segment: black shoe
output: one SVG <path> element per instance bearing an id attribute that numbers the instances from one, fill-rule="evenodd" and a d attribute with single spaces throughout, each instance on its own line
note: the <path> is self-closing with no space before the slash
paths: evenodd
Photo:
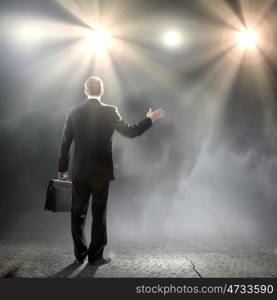
<path id="1" fill-rule="evenodd" d="M 111 258 L 107 257 L 109 258 L 102 258 L 104 257 L 94 260 L 89 260 L 89 262 L 87 262 L 91 265 L 95 265 L 94 266 L 98 265 L 102 265 L 107 264 L 111 262 Z"/>
<path id="2" fill-rule="evenodd" d="M 81 265 L 84 263 L 84 260 L 75 259 L 74 264 Z"/>

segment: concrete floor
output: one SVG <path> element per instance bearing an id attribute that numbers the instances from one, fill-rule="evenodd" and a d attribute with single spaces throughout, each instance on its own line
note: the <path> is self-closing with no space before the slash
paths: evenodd
<path id="1" fill-rule="evenodd" d="M 97 268 L 85 264 L 79 267 L 73 264 L 74 259 L 71 241 L 16 240 L 0 239 L 0 277 L 117 277 L 179 277 L 183 278 L 216 277 L 277 277 L 277 244 L 272 242 L 263 243 L 259 242 L 225 242 L 216 240 L 202 241 L 183 241 L 177 240 L 133 242 L 127 241 L 115 242 L 111 241 L 105 251 L 112 259 L 111 263 Z"/>

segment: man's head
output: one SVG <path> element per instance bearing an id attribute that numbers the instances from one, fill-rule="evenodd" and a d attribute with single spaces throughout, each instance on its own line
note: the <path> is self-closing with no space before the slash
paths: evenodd
<path id="1" fill-rule="evenodd" d="M 85 94 L 89 97 L 97 97 L 102 96 L 104 92 L 104 88 L 102 80 L 98 77 L 94 76 L 88 77 L 85 83 L 85 91 L 84 89 Z"/>

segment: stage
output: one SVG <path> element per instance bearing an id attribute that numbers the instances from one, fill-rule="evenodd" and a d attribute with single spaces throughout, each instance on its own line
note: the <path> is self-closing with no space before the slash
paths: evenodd
<path id="1" fill-rule="evenodd" d="M 205 241 L 175 240 L 154 241 L 147 240 L 138 242 L 126 241 L 111 241 L 106 250 L 106 255 L 112 257 L 112 263 L 97 267 L 84 264 L 80 266 L 73 264 L 74 258 L 71 240 L 40 240 L 36 239 L 18 240 L 1 239 L 0 262 L 1 277 L 38 278 L 90 278 L 94 277 L 101 278 L 140 278 L 144 277 L 149 278 L 153 277 L 160 278 L 238 278 L 277 277 L 277 243 L 269 242 L 245 241 L 225 241 L 211 238 Z"/>

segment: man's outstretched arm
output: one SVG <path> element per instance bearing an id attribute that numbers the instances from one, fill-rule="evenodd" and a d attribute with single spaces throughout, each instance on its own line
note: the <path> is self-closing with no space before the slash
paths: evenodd
<path id="1" fill-rule="evenodd" d="M 67 116 L 63 131 L 63 134 L 61 147 L 59 159 L 58 174 L 59 179 L 67 179 L 68 177 L 68 171 L 67 173 L 70 155 L 70 149 L 73 139 L 73 133 L 71 121 L 70 116 L 68 113 Z"/>
<path id="2" fill-rule="evenodd" d="M 145 119 L 139 122 L 132 125 L 130 125 L 122 119 L 116 107 L 115 110 L 115 129 L 122 135 L 129 138 L 133 138 L 138 136 L 140 135 L 152 126 L 152 123 L 157 120 L 164 117 L 165 113 L 162 109 L 158 109 L 152 112 L 152 111 L 151 107 L 147 113 L 147 114 Z"/>

